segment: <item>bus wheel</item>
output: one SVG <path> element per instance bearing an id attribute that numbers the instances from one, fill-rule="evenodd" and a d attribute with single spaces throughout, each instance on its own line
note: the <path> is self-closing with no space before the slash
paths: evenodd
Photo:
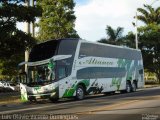
<path id="1" fill-rule="evenodd" d="M 137 87 L 135 82 L 133 82 L 132 87 L 132 92 L 135 92 Z"/>
<path id="2" fill-rule="evenodd" d="M 78 86 L 76 90 L 76 98 L 77 100 L 81 100 L 84 99 L 84 92 L 85 94 L 83 86 L 79 85 Z"/>
<path id="3" fill-rule="evenodd" d="M 132 89 L 132 86 L 129 81 L 128 83 L 127 81 L 126 86 L 126 92 L 129 93 L 130 93 Z"/>
<path id="4" fill-rule="evenodd" d="M 27 99 L 31 102 L 37 102 L 36 98 L 34 97 L 30 97 Z"/>

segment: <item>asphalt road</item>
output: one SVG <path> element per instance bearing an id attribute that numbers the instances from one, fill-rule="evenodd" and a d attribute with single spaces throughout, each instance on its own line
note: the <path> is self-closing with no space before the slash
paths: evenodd
<path id="1" fill-rule="evenodd" d="M 35 103 L 30 103 L 16 104 L 0 106 L 0 119 L 45 119 L 43 120 L 48 119 L 53 120 L 58 119 L 60 120 L 65 119 L 69 119 L 76 120 L 74 119 L 83 120 L 160 120 L 160 87 L 155 87 L 157 88 L 151 88 L 143 89 L 133 93 L 121 94 L 107 95 L 102 95 L 90 96 L 85 99 L 81 101 L 75 101 L 71 99 L 60 100 L 60 101 L 56 103 L 52 103 L 49 101 L 42 101 Z"/>

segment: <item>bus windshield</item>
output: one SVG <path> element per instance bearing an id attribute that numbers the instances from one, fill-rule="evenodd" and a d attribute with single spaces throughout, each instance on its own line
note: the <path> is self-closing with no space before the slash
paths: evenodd
<path id="1" fill-rule="evenodd" d="M 28 69 L 28 71 L 29 83 L 41 85 L 49 83 L 53 81 L 54 79 L 55 81 L 55 62 L 48 62 L 50 63 L 36 66 L 30 66 Z"/>

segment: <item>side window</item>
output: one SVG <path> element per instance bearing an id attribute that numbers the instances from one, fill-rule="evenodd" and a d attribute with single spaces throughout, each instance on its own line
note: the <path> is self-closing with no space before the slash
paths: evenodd
<path id="1" fill-rule="evenodd" d="M 26 73 L 20 73 L 18 82 L 21 83 L 22 83 L 26 84 L 27 82 L 27 77 Z"/>
<path id="2" fill-rule="evenodd" d="M 132 60 L 132 59 L 137 60 L 141 60 L 141 55 L 140 51 L 130 50 L 132 49 L 121 48 L 109 46 L 100 45 L 98 44 L 86 43 L 82 43 L 80 48 L 79 57 L 80 58 L 88 56 L 100 57 L 115 58 L 127 59 Z M 106 52 L 103 52 L 104 51 Z"/>
<path id="3" fill-rule="evenodd" d="M 59 67 L 58 70 L 58 79 L 61 79 L 67 77 L 66 70 L 66 68 L 64 67 Z"/>
<path id="4" fill-rule="evenodd" d="M 75 54 L 76 48 L 77 48 L 78 40 L 69 40 L 65 39 L 67 40 L 63 39 L 65 40 L 61 40 L 58 51 L 58 55 L 72 55 L 72 57 L 67 59 L 57 61 L 57 65 L 60 66 L 58 65 L 63 65 L 67 66 L 67 75 L 70 75 L 71 74 L 72 66 Z"/>
<path id="5" fill-rule="evenodd" d="M 84 68 L 77 71 L 77 79 L 88 79 L 103 78 L 117 78 L 115 77 L 119 78 L 124 77 L 126 75 L 126 71 L 125 68 L 111 67 L 104 67 L 106 68 L 102 67 L 87 67 L 89 68 Z"/>

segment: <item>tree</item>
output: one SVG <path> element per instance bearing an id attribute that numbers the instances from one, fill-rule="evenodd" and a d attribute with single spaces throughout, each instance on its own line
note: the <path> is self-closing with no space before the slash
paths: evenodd
<path id="1" fill-rule="evenodd" d="M 1 0 L 0 3 L 0 47 L 0 60 L 1 62 L 0 67 L 1 71 L 0 76 L 9 76 L 11 77 L 16 75 L 17 74 L 17 70 L 16 70 L 18 62 L 22 61 L 23 59 L 23 55 L 26 48 L 32 46 L 36 42 L 34 38 L 22 31 L 16 28 L 16 23 L 19 22 L 31 22 L 35 21 L 35 17 L 37 17 L 41 15 L 41 9 L 35 6 L 36 7 L 30 7 L 24 6 L 24 4 L 25 0 Z"/>
<path id="2" fill-rule="evenodd" d="M 120 43 L 123 45 L 131 48 L 135 48 L 136 47 L 135 44 L 135 34 L 132 32 L 127 32 L 129 33 L 125 36 L 124 37 L 122 42 Z"/>
<path id="3" fill-rule="evenodd" d="M 140 15 L 138 15 L 137 18 L 146 24 L 151 24 L 152 23 L 156 24 L 160 24 L 160 7 L 156 8 L 156 9 L 149 5 L 144 5 L 145 8 L 143 9 L 144 8 L 139 8 L 136 10 L 142 14 Z"/>
<path id="4" fill-rule="evenodd" d="M 74 23 L 76 18 L 73 10 L 75 5 L 73 1 L 74 0 L 38 0 L 38 4 L 42 9 L 42 16 L 38 24 L 39 30 L 38 34 L 38 38 L 41 40 L 53 39 L 62 38 L 79 37 L 76 32 L 74 28 L 75 24 Z"/>
<path id="5" fill-rule="evenodd" d="M 139 28 L 140 35 L 139 40 L 140 38 L 140 42 L 139 46 L 142 51 L 144 62 L 145 70 L 146 68 L 149 72 L 153 72 L 156 73 L 157 77 L 159 81 L 160 84 L 160 25 L 155 24 L 152 24 L 142 27 Z"/>
<path id="6" fill-rule="evenodd" d="M 144 5 L 144 8 L 138 8 L 137 11 L 142 15 L 138 15 L 137 18 L 141 21 L 145 23 L 147 25 L 155 23 L 153 24 L 159 24 L 160 22 L 160 7 L 156 8 L 156 9 L 149 5 Z M 135 34 L 133 32 L 129 32 L 124 38 L 122 42 L 121 43 L 126 46 L 128 47 L 135 48 Z M 142 33 L 139 34 L 138 32 L 138 34 L 139 38 L 141 37 Z M 139 39 L 139 44 L 140 44 L 141 41 Z M 135 26 L 135 23 L 134 24 Z"/>
<path id="7" fill-rule="evenodd" d="M 123 28 L 122 27 L 118 27 L 116 30 L 112 28 L 112 27 L 107 25 L 106 29 L 107 39 L 104 38 L 98 41 L 98 42 L 110 44 L 116 45 L 120 45 L 121 43 L 122 38 L 123 38 L 122 34 L 123 32 Z"/>
<path id="8" fill-rule="evenodd" d="M 142 51 L 144 62 L 145 69 L 147 69 L 147 71 L 156 73 L 158 79 L 160 84 L 160 7 L 157 7 L 156 9 L 149 5 L 144 5 L 145 9 L 141 8 L 139 8 L 136 10 L 142 14 L 140 15 L 138 15 L 138 19 L 145 23 L 147 25 L 138 28 L 139 34 L 139 46 Z"/>

